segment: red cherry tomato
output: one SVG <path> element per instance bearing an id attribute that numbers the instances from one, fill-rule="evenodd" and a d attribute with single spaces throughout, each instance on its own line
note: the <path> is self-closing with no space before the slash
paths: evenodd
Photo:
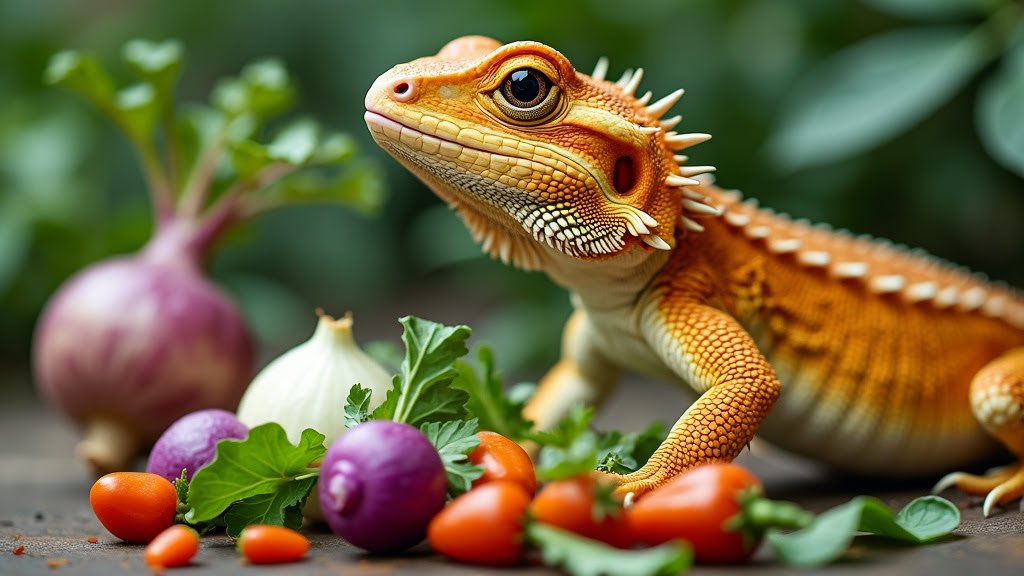
<path id="1" fill-rule="evenodd" d="M 103 526 L 115 536 L 127 542 L 148 543 L 161 532 L 173 524 L 177 506 L 177 494 L 171 482 L 159 475 L 140 472 L 115 472 L 104 476 L 97 480 L 90 491 L 90 503 L 96 516 Z"/>
<path id="2" fill-rule="evenodd" d="M 620 502 L 611 496 L 611 487 L 603 486 L 590 476 L 581 476 L 548 483 L 543 487 L 530 506 L 531 515 L 537 520 L 565 530 L 621 548 L 631 548 L 633 541 Z"/>
<path id="3" fill-rule="evenodd" d="M 535 472 L 531 459 L 524 449 L 517 443 L 499 434 L 489 431 L 483 431 L 476 433 L 481 443 L 469 456 L 470 462 L 484 468 L 484 474 L 472 484 L 476 486 L 496 480 L 507 480 L 520 484 L 531 496 L 535 493 L 537 484 Z"/>
<path id="4" fill-rule="evenodd" d="M 530 496 L 518 483 L 505 480 L 496 480 L 482 485 L 456 498 L 434 517 L 428 527 L 428 540 L 435 551 L 454 560 L 473 564 L 499 566 L 511 566 L 519 563 L 524 552 L 523 525 L 525 513 L 530 502 Z"/>

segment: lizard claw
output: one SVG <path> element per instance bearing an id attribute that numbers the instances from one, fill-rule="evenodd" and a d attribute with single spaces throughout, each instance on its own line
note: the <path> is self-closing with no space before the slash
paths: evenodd
<path id="1" fill-rule="evenodd" d="M 958 472 L 948 474 L 938 481 L 931 493 L 936 494 L 954 486 L 959 490 L 969 495 L 984 496 L 982 511 L 986 518 L 991 516 L 996 507 L 1009 503 L 1024 496 L 1024 467 L 1019 464 L 989 470 L 985 475 L 976 475 Z M 1020 507 L 1024 511 L 1024 500 Z"/>

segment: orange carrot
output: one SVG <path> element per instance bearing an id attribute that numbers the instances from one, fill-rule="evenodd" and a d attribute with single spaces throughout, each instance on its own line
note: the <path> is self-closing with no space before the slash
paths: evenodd
<path id="1" fill-rule="evenodd" d="M 148 565 L 156 567 L 174 567 L 187 565 L 199 550 L 199 537 L 197 532 L 193 529 L 183 525 L 173 525 L 160 533 L 148 544 L 145 550 L 145 560 Z"/>
<path id="2" fill-rule="evenodd" d="M 299 533 L 286 527 L 270 525 L 250 525 L 243 530 L 238 540 L 237 547 L 240 553 L 250 562 L 256 564 L 267 564 L 293 562 L 301 559 L 309 550 L 309 541 Z"/>

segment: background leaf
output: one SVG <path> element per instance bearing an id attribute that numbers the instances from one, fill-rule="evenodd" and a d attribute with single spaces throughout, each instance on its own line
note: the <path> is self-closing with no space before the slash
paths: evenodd
<path id="1" fill-rule="evenodd" d="M 977 100 L 976 119 L 977 127 L 982 141 L 989 153 L 1006 168 L 1024 177 L 1024 39 L 1021 39 L 1005 58 L 997 74 L 987 79 L 982 86 Z"/>
<path id="2" fill-rule="evenodd" d="M 770 152 L 782 169 L 794 170 L 845 158 L 862 152 L 887 141 L 911 127 L 951 98 L 988 59 L 990 54 L 985 38 L 965 27 L 944 27 L 940 28 L 901 30 L 870 38 L 840 52 L 826 60 L 796 85 L 776 132 L 769 143 Z"/>
<path id="3" fill-rule="evenodd" d="M 921 20 L 930 20 L 947 19 L 980 15 L 986 13 L 986 8 L 993 3 L 986 0 L 863 0 L 869 5 L 879 10 L 898 17 Z"/>

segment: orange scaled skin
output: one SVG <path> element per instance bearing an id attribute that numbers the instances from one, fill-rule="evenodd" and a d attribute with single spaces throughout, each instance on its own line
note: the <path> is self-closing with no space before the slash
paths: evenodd
<path id="1" fill-rule="evenodd" d="M 502 44 L 484 37 L 465 37 L 449 43 L 436 55 L 396 66 L 376 80 L 366 96 L 366 122 L 375 140 L 460 214 L 473 236 L 489 254 L 527 270 L 541 270 L 572 293 L 575 312 L 566 327 L 561 361 L 546 375 L 525 413 L 541 428 L 551 427 L 576 403 L 602 401 L 623 367 L 679 383 L 693 392 L 693 400 L 651 460 L 637 472 L 616 478 L 622 493 L 642 494 L 701 462 L 734 459 L 757 433 L 786 448 L 855 472 L 896 476 L 936 474 L 974 463 L 994 453 L 993 437 L 1019 457 L 1024 453 L 1024 302 L 1017 293 L 925 255 L 776 215 L 696 177 L 713 168 L 689 165 L 679 151 L 707 139 L 708 135 L 676 133 L 679 117 L 666 117 L 679 93 L 660 100 L 635 95 L 641 74 L 628 72 L 617 83 L 604 80 L 606 61 L 590 76 L 579 73 L 562 54 L 536 41 Z M 987 479 L 956 474 L 939 483 L 989 495 L 985 512 L 1024 493 L 1024 473 L 1013 467 Z"/>

